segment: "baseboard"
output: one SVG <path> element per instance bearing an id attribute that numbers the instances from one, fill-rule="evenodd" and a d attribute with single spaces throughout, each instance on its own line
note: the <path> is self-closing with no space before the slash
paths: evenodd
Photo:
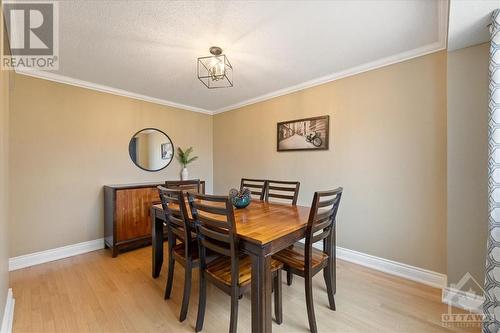
<path id="1" fill-rule="evenodd" d="M 441 289 L 445 288 L 447 279 L 446 275 L 401 263 L 340 247 L 337 247 L 337 258 L 401 277 Z M 61 259 L 101 249 L 105 246 L 103 239 L 89 241 L 25 255 L 12 258 L 9 259 L 9 271 L 15 270 L 31 266 Z M 313 245 L 319 248 L 322 246 L 319 242 Z"/>
<path id="2" fill-rule="evenodd" d="M 401 277 L 440 289 L 446 288 L 447 283 L 447 276 L 443 274 L 417 267 L 394 261 L 378 257 L 364 253 L 340 247 L 337 247 L 336 258 L 354 263 L 380 271 Z M 322 250 L 322 244 L 318 243 L 314 244 L 314 246 Z"/>
<path id="3" fill-rule="evenodd" d="M 442 302 L 446 304 L 466 310 L 477 313 L 482 313 L 482 306 L 485 300 L 484 296 L 477 295 L 472 293 L 449 287 L 445 287 L 442 292 Z"/>
<path id="4" fill-rule="evenodd" d="M 1 325 L 0 329 L 0 333 L 10 333 L 12 332 L 12 328 L 14 316 L 14 312 L 15 300 L 13 297 L 12 289 L 8 289 L 6 301 L 5 308 Z"/>
<path id="5" fill-rule="evenodd" d="M 104 248 L 104 238 L 94 240 L 61 247 L 44 251 L 29 254 L 11 258 L 9 258 L 9 271 L 11 271 L 40 264 L 65 258 L 89 252 Z"/>

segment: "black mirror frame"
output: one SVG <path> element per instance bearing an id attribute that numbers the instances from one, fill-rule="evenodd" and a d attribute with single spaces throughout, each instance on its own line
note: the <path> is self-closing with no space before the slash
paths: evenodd
<path id="1" fill-rule="evenodd" d="M 169 166 L 174 158 L 175 154 L 175 148 L 173 142 L 169 136 L 163 131 L 157 128 L 147 127 L 149 128 L 144 128 L 140 130 L 133 134 L 133 135 L 129 141 L 129 155 L 130 159 L 133 163 L 135 165 L 139 168 L 145 171 L 152 172 L 157 172 L 162 170 Z M 146 169 L 137 164 L 132 158 L 131 145 L 132 140 L 136 135 L 145 130 L 155 130 L 163 134 L 167 137 L 170 142 L 172 146 L 173 153 L 172 157 L 168 163 L 163 167 L 159 169 L 153 170 Z"/>

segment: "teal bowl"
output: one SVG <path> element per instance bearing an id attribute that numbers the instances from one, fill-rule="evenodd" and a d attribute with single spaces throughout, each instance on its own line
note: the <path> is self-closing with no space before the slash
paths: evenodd
<path id="1" fill-rule="evenodd" d="M 237 209 L 241 209 L 246 207 L 250 204 L 251 200 L 251 198 L 250 197 L 246 197 L 240 198 L 233 197 L 231 201 L 232 201 L 232 203 Z"/>

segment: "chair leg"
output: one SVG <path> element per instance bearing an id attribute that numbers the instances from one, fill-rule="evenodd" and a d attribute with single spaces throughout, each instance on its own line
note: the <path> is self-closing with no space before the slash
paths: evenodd
<path id="1" fill-rule="evenodd" d="M 336 309 L 334 298 L 333 282 L 332 267 L 331 268 L 332 264 L 331 261 L 323 270 L 324 278 L 327 289 L 328 298 L 329 302 L 330 309 L 335 311 Z"/>
<path id="2" fill-rule="evenodd" d="M 306 301 L 308 317 L 309 322 L 310 330 L 313 333 L 317 333 L 317 328 L 315 319 L 314 306 L 313 298 L 312 281 L 312 277 L 310 274 L 306 274 L 305 279 L 305 287 Z"/>
<path id="3" fill-rule="evenodd" d="M 186 263 L 185 271 L 184 288 L 182 304 L 180 314 L 180 319 L 179 319 L 181 322 L 185 320 L 187 315 L 189 303 L 191 289 L 192 271 L 192 267 L 190 262 Z"/>
<path id="4" fill-rule="evenodd" d="M 276 275 L 274 278 L 274 301 L 275 319 L 278 324 L 282 324 L 283 320 L 282 299 L 282 273 L 281 269 L 277 271 L 276 270 Z"/>
<path id="5" fill-rule="evenodd" d="M 239 303 L 238 289 L 233 289 L 231 293 L 231 307 L 230 324 L 229 333 L 236 333 L 237 331 L 238 311 L 238 301 Z"/>
<path id="6" fill-rule="evenodd" d="M 332 285 L 333 293 L 335 296 L 336 292 L 336 258 L 336 254 L 334 251 L 334 255 L 332 265 Z"/>
<path id="7" fill-rule="evenodd" d="M 332 266 L 331 268 L 333 273 L 332 274 L 332 279 L 333 281 L 332 286 L 334 296 L 336 293 L 336 248 L 336 227 L 334 227 L 333 234 L 332 256 L 333 258 L 331 262 Z"/>
<path id="8" fill-rule="evenodd" d="M 287 272 L 287 285 L 290 286 L 292 285 L 293 279 L 293 273 L 289 270 L 285 271 Z"/>
<path id="9" fill-rule="evenodd" d="M 200 332 L 202 330 L 203 326 L 205 313 L 206 303 L 206 280 L 204 275 L 204 271 L 200 268 L 199 287 L 199 298 L 198 311 L 196 325 L 195 330 L 196 332 Z"/>
<path id="10" fill-rule="evenodd" d="M 175 261 L 172 253 L 169 255 L 168 266 L 168 273 L 167 282 L 165 290 L 164 299 L 169 299 L 171 294 L 174 272 Z"/>

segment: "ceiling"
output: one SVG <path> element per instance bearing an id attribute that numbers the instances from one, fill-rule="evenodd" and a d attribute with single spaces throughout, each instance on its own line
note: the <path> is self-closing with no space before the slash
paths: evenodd
<path id="1" fill-rule="evenodd" d="M 59 70 L 54 72 L 35 72 L 30 75 L 200 112 L 213 113 L 221 112 L 343 77 L 446 48 L 447 0 L 427 1 L 417 0 L 395 1 L 390 0 L 368 1 L 166 1 L 80 1 L 59 1 Z M 234 68 L 234 88 L 208 90 L 196 77 L 196 57 L 209 55 L 208 48 L 213 45 L 221 46 Z"/>
<path id="2" fill-rule="evenodd" d="M 452 51 L 454 50 L 479 44 L 489 41 L 489 36 L 488 25 L 490 21 L 491 14 L 494 9 L 500 8 L 500 0 L 450 0 L 448 42 L 448 50 Z"/>

